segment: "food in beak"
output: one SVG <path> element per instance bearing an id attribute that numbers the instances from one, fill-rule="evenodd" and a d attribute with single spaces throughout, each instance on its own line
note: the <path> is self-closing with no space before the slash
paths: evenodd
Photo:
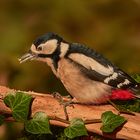
<path id="1" fill-rule="evenodd" d="M 27 53 L 22 56 L 22 57 L 18 59 L 20 63 L 26 62 L 28 60 L 33 60 L 36 56 L 36 55 L 29 53 Z"/>

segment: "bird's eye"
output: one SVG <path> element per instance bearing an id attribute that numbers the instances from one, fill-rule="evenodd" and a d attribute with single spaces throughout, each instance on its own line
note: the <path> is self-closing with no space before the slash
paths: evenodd
<path id="1" fill-rule="evenodd" d="M 42 51 L 43 46 L 42 48 L 42 46 L 38 46 L 37 49 L 37 51 Z"/>

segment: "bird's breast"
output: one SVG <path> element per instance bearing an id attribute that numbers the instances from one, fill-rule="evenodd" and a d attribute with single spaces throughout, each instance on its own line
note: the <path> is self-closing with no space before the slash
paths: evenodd
<path id="1" fill-rule="evenodd" d="M 81 72 L 79 67 L 73 64 L 73 62 L 72 62 L 67 59 L 64 59 L 64 58 L 60 60 L 58 64 L 57 75 L 60 79 L 67 90 L 72 96 L 76 98 L 79 102 L 88 104 L 95 103 L 100 103 L 105 102 L 108 98 L 108 97 L 111 93 L 111 87 L 103 83 L 96 81 L 94 81 L 85 76 L 82 72 Z"/>

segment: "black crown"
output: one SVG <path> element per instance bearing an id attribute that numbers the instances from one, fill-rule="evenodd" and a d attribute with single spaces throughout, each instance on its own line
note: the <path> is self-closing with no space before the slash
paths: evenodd
<path id="1" fill-rule="evenodd" d="M 62 38 L 58 35 L 54 33 L 50 32 L 48 33 L 47 33 L 37 38 L 33 43 L 37 48 L 40 44 L 44 43 L 49 40 L 54 39 L 58 39 L 56 40 L 61 41 L 64 39 Z"/>

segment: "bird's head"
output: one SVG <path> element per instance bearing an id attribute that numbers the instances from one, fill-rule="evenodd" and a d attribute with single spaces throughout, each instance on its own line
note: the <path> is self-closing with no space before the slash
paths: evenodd
<path id="1" fill-rule="evenodd" d="M 42 60 L 42 62 L 44 58 L 51 57 L 56 51 L 60 45 L 60 43 L 64 40 L 61 37 L 56 34 L 52 33 L 48 33 L 46 34 L 41 36 L 35 40 L 31 46 L 30 50 L 19 59 L 20 63 L 24 62 L 28 60 L 34 60 L 32 59 Z"/>

